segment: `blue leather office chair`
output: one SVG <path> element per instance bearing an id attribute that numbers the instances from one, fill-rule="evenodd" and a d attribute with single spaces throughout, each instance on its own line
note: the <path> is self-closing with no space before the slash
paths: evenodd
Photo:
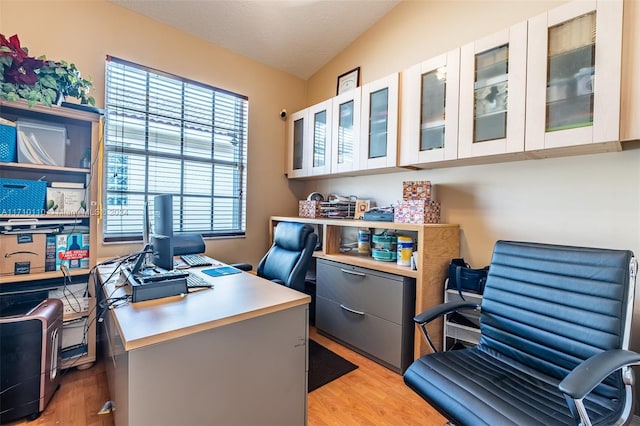
<path id="1" fill-rule="evenodd" d="M 275 228 L 273 244 L 258 264 L 256 269 L 257 275 L 310 295 L 312 299 L 309 310 L 309 320 L 313 325 L 315 317 L 315 283 L 310 282 L 305 279 L 317 241 L 318 237 L 314 232 L 314 228 L 308 224 L 289 222 L 280 222 Z M 248 270 L 252 269 L 251 265 L 245 264 L 235 264 L 239 269 Z"/>
<path id="2" fill-rule="evenodd" d="M 456 425 L 542 425 L 620 425 L 628 423 L 632 417 L 634 376 L 630 366 L 640 364 L 640 355 L 628 350 L 634 298 L 636 262 L 631 251 L 573 247 L 532 243 L 499 241 L 495 247 L 481 305 L 480 324 L 481 336 L 479 345 L 474 348 L 427 354 L 415 361 L 404 373 L 405 383 Z M 475 308 L 468 302 L 450 302 L 430 309 L 414 318 L 426 335 L 426 324 L 439 316 L 463 308 Z"/>

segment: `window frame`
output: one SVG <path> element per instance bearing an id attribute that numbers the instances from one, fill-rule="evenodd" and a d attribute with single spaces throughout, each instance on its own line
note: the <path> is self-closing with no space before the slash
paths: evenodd
<path id="1" fill-rule="evenodd" d="M 120 219 L 121 224 L 109 226 L 109 219 L 118 221 L 117 216 L 129 216 L 129 208 L 124 204 L 108 205 L 109 197 L 119 193 L 127 200 L 143 197 L 142 205 L 131 210 L 133 214 L 140 215 L 140 223 L 144 223 L 144 205 L 149 206 L 148 220 L 153 221 L 152 197 L 156 195 L 170 193 L 174 195 L 174 233 L 198 233 L 207 238 L 243 237 L 246 233 L 246 199 L 249 104 L 247 96 L 239 94 L 119 58 L 107 55 L 105 63 L 105 118 L 103 138 L 104 157 L 103 162 L 102 202 L 109 214 L 103 217 L 103 239 L 105 243 L 143 241 L 143 225 L 139 226 L 140 232 L 131 230 L 125 219 Z M 171 118 L 179 127 L 178 153 L 150 149 L 151 129 L 162 134 L 162 116 L 150 108 L 150 81 L 154 78 L 167 79 L 180 90 L 180 106 L 167 111 L 174 113 L 179 112 L 179 118 Z M 144 78 L 140 80 L 144 85 L 144 108 L 126 111 L 126 103 L 121 99 L 113 103 L 110 98 L 113 88 L 111 77 L 110 64 L 137 70 L 144 73 Z M 138 166 L 144 186 L 143 190 L 116 189 L 118 185 L 130 185 L 114 183 L 111 176 L 109 158 L 113 155 L 128 159 L 143 159 L 144 167 Z M 179 166 L 173 170 L 180 173 L 179 191 L 160 191 L 151 187 L 156 182 L 150 172 L 150 163 L 161 160 L 178 162 Z M 206 123 L 190 121 L 186 112 L 185 91 L 202 88 L 204 93 L 211 96 L 210 107 L 196 110 L 212 114 Z M 211 167 L 211 188 L 208 194 L 186 191 L 185 165 L 202 165 Z M 202 223 L 209 222 L 207 229 L 183 229 L 187 221 L 183 217 L 189 210 L 182 210 L 187 197 L 189 201 L 202 200 L 207 204 L 209 218 Z M 218 111 L 233 124 L 224 131 L 233 136 L 234 147 L 226 150 L 232 159 L 217 158 L 215 148 L 222 143 L 216 140 L 221 133 L 221 128 L 216 121 L 216 96 L 222 97 L 224 103 Z M 132 124 L 125 124 L 127 113 L 144 126 L 143 147 L 124 143 L 125 136 L 121 135 L 112 138 L 110 131 L 110 120 L 115 117 L 113 127 L 132 130 Z M 187 153 L 187 132 L 196 128 L 199 132 L 204 128 L 210 131 L 210 158 Z M 224 224 L 231 223 L 229 227 L 216 228 L 214 216 L 216 201 L 224 202 L 230 203 L 234 208 L 225 208 Z M 231 179 L 231 191 L 222 185 L 215 187 L 215 176 Z M 126 180 L 134 178 L 136 173 L 127 173 Z M 165 145 L 171 138 L 162 135 Z M 127 87 L 124 83 L 120 89 L 125 94 Z M 216 195 L 216 188 L 225 195 Z M 132 167 L 128 160 L 126 165 L 121 167 Z M 216 171 L 216 167 L 228 170 Z M 232 112 L 226 110 L 230 104 Z"/>

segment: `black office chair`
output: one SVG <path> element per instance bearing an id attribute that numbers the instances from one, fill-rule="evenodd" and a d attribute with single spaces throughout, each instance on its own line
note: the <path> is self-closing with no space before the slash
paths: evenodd
<path id="1" fill-rule="evenodd" d="M 473 348 L 428 354 L 416 360 L 404 373 L 404 382 L 457 426 L 474 425 L 620 425 L 629 422 L 633 413 L 633 373 L 630 366 L 640 363 L 640 355 L 628 350 L 634 298 L 634 288 L 637 265 L 631 251 L 573 247 L 532 243 L 499 241 L 495 247 L 481 305 L 480 324 L 481 336 L 479 345 Z M 449 302 L 419 314 L 414 319 L 426 334 L 425 324 L 440 315 L 475 306 L 468 302 Z"/>
<path id="2" fill-rule="evenodd" d="M 265 278 L 310 295 L 312 299 L 309 310 L 309 320 L 312 325 L 315 319 L 315 283 L 306 280 L 306 275 L 318 237 L 314 232 L 314 228 L 308 224 L 289 222 L 279 222 L 275 229 L 273 244 L 257 266 L 256 271 L 258 276 Z M 251 270 L 253 266 L 246 264 L 236 264 L 232 266 L 246 271 Z"/>

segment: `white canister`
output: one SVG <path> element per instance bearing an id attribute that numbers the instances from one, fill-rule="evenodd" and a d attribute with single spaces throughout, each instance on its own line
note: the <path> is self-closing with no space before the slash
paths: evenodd
<path id="1" fill-rule="evenodd" d="M 371 233 L 369 229 L 358 229 L 358 253 L 365 254 L 369 254 L 371 250 Z"/>
<path id="2" fill-rule="evenodd" d="M 411 259 L 413 251 L 413 240 L 411 237 L 403 236 L 397 236 L 397 264 L 403 266 L 411 266 Z"/>

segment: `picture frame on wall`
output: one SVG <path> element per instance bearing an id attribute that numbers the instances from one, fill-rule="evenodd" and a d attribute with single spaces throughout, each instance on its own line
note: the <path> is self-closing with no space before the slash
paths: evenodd
<path id="1" fill-rule="evenodd" d="M 354 89 L 359 86 L 360 82 L 360 67 L 357 67 L 340 75 L 337 79 L 337 95 L 341 94 Z"/>

